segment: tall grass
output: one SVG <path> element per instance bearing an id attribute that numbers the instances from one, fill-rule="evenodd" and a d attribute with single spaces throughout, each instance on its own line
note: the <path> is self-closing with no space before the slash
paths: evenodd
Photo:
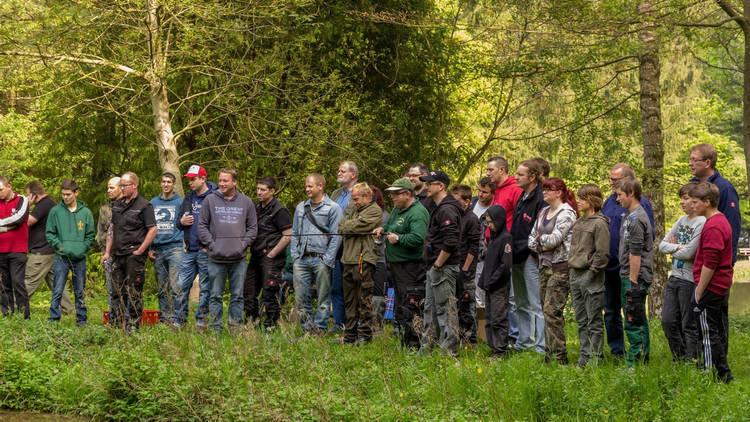
<path id="1" fill-rule="evenodd" d="M 459 360 L 441 355 L 417 356 L 402 351 L 388 329 L 371 344 L 359 347 L 332 344 L 330 337 L 300 338 L 296 329 L 287 325 L 269 335 L 249 327 L 233 336 L 196 333 L 191 327 L 177 332 L 162 326 L 145 328 L 126 338 L 118 331 L 101 326 L 100 300 L 90 307 L 91 325 L 77 329 L 69 316 L 60 324 L 48 325 L 43 302 L 38 298 L 30 322 L 14 317 L 0 319 L 0 408 L 78 415 L 117 420 L 549 420 L 748 420 L 750 410 L 750 317 L 732 320 L 730 362 L 737 380 L 729 385 L 717 384 L 688 364 L 672 364 L 658 321 L 652 322 L 652 362 L 632 370 L 609 360 L 589 369 L 543 364 L 541 357 L 531 352 L 518 354 L 501 361 L 489 360 L 486 345 L 462 350 Z M 577 357 L 574 327 L 567 327 L 572 361 Z"/>

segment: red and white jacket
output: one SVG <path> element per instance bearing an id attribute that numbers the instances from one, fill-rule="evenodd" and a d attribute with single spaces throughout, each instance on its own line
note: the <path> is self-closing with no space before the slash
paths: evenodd
<path id="1" fill-rule="evenodd" d="M 12 199 L 6 200 L 0 200 L 0 253 L 28 253 L 28 245 L 29 231 L 27 222 L 29 209 L 29 201 L 24 196 L 13 193 Z"/>

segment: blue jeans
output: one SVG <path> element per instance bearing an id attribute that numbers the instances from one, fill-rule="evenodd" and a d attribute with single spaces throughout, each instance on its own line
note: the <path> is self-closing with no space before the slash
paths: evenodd
<path id="1" fill-rule="evenodd" d="M 180 292 L 178 281 L 178 277 L 183 256 L 183 247 L 179 245 L 165 248 L 157 248 L 155 251 L 155 259 L 154 263 L 157 279 L 158 290 L 157 294 L 159 302 L 160 316 L 160 322 L 168 322 L 174 320 L 175 305 Z"/>
<path id="2" fill-rule="evenodd" d="M 293 278 L 295 294 L 295 304 L 303 329 L 310 331 L 327 329 L 328 321 L 331 311 L 331 268 L 325 265 L 320 257 L 308 257 L 296 259 L 293 265 Z M 312 308 L 311 287 L 314 282 L 317 286 L 318 298 L 318 309 L 313 320 L 312 316 Z"/>
<path id="3" fill-rule="evenodd" d="M 227 278 L 229 279 L 229 286 L 230 300 L 228 310 L 228 323 L 230 327 L 241 325 L 243 321 L 244 289 L 245 274 L 247 265 L 244 260 L 231 263 L 219 263 L 208 260 L 208 267 L 209 281 L 211 288 L 210 299 L 209 303 L 210 323 L 213 329 L 218 332 L 222 331 L 223 303 L 223 299 L 224 289 Z"/>
<path id="4" fill-rule="evenodd" d="M 518 335 L 515 348 L 519 350 L 530 349 L 543 354 L 545 350 L 544 319 L 540 294 L 540 279 L 537 259 L 530 256 L 523 264 L 514 264 L 512 268 L 512 284 L 515 298 Z"/>
<path id="5" fill-rule="evenodd" d="M 331 299 L 333 311 L 333 316 L 336 327 L 344 327 L 346 321 L 345 305 L 343 287 L 343 266 L 340 260 L 336 260 L 333 273 L 331 295 Z"/>
<path id="6" fill-rule="evenodd" d="M 86 269 L 86 259 L 72 260 L 69 258 L 56 255 L 54 259 L 53 268 L 54 273 L 52 298 L 50 308 L 50 320 L 58 321 L 61 317 L 60 304 L 69 272 L 72 272 L 73 289 L 75 298 L 76 320 L 77 323 L 85 323 L 87 320 L 87 311 L 84 298 Z"/>
<path id="7" fill-rule="evenodd" d="M 206 252 L 193 251 L 183 252 L 183 259 L 180 267 L 178 284 L 180 289 L 180 293 L 177 297 L 175 304 L 174 322 L 178 324 L 184 324 L 187 320 L 189 308 L 189 295 L 196 276 L 199 275 L 199 285 L 200 289 L 198 307 L 195 314 L 196 324 L 202 326 L 206 326 L 209 309 L 210 287 L 208 272 L 208 258 Z"/>

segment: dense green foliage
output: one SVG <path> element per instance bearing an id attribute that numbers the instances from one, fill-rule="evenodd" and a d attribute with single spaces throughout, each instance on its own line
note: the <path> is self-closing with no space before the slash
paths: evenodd
<path id="1" fill-rule="evenodd" d="M 542 363 L 541 357 L 529 352 L 501 361 L 489 360 L 486 346 L 463 350 L 458 360 L 441 355 L 417 356 L 403 352 L 390 334 L 380 334 L 372 344 L 358 348 L 330 343 L 331 338 L 297 338 L 298 332 L 287 325 L 269 336 L 251 328 L 231 337 L 195 333 L 191 327 L 178 332 L 165 327 L 145 328 L 129 337 L 100 326 L 99 299 L 90 306 L 91 325 L 77 329 L 67 317 L 58 326 L 46 323 L 46 308 L 40 292 L 35 298 L 31 322 L 15 318 L 0 318 L 0 408 L 80 415 L 117 420 L 603 420 L 738 420 L 746 418 L 750 373 L 750 359 L 745 351 L 750 347 L 750 320 L 746 317 L 732 319 L 730 363 L 738 381 L 728 386 L 717 384 L 688 364 L 673 364 L 657 320 L 652 322 L 652 363 L 631 371 L 610 361 L 584 370 Z M 574 326 L 568 325 L 569 345 L 573 359 L 577 356 Z"/>

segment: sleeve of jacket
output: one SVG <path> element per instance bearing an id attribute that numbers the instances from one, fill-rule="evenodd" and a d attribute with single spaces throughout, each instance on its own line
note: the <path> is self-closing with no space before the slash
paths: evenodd
<path id="1" fill-rule="evenodd" d="M 502 246 L 502 255 L 497 266 L 491 275 L 488 283 L 487 283 L 490 290 L 502 286 L 502 280 L 510 275 L 512 267 L 512 242 L 509 236 Z"/>
<path id="2" fill-rule="evenodd" d="M 676 252 L 678 248 L 679 244 L 677 243 L 672 243 L 668 241 L 672 236 L 676 236 L 677 230 L 680 223 L 679 219 L 671 228 L 669 232 L 665 236 L 659 244 L 659 251 L 664 254 L 672 254 Z"/>
<path id="3" fill-rule="evenodd" d="M 95 224 L 92 212 L 87 207 L 86 212 L 85 221 L 85 230 L 86 230 L 84 238 L 84 242 L 85 250 L 89 251 L 91 247 L 96 235 L 95 228 Z"/>
<path id="4" fill-rule="evenodd" d="M 654 239 L 656 238 L 655 219 L 654 217 L 653 206 L 650 200 L 644 196 L 641 199 L 641 205 L 644 209 L 648 217 L 652 230 L 652 235 Z"/>
<path id="5" fill-rule="evenodd" d="M 184 214 L 192 212 L 189 195 L 186 195 L 181 204 L 179 213 L 176 217 L 175 227 L 179 230 L 184 231 L 190 228 L 190 226 L 185 226 L 181 224 L 181 219 Z M 194 223 L 195 225 L 195 220 Z"/>
<path id="6" fill-rule="evenodd" d="M 201 244 L 208 248 L 212 245 L 214 241 L 213 236 L 210 232 L 210 226 L 212 210 L 212 195 L 209 195 L 204 199 L 200 215 L 200 220 L 198 223 L 198 235 Z"/>
<path id="7" fill-rule="evenodd" d="M 468 242 L 468 247 L 467 254 L 477 257 L 479 253 L 479 247 L 481 239 L 481 225 L 477 219 L 472 218 L 470 221 L 467 232 Z"/>
<path id="8" fill-rule="evenodd" d="M 106 207 L 102 206 L 99 211 L 99 217 L 97 223 L 97 229 L 96 240 L 99 246 L 103 251 L 106 246 L 106 241 L 108 233 L 107 226 L 109 222 L 106 219 L 106 213 L 105 208 Z"/>
<path id="9" fill-rule="evenodd" d="M 539 244 L 536 239 L 538 231 L 538 225 L 542 214 L 538 214 L 536 219 L 533 225 L 530 233 L 528 239 L 528 248 L 533 251 L 538 251 L 539 247 Z"/>
<path id="10" fill-rule="evenodd" d="M 298 218 L 298 214 L 299 204 L 296 208 L 292 216 L 292 239 L 289 245 L 289 254 L 293 262 L 300 257 L 299 244 L 299 235 L 301 231 L 300 223 Z"/>
<path id="11" fill-rule="evenodd" d="M 406 233 L 399 235 L 398 243 L 408 248 L 423 247 L 426 237 L 429 218 L 428 214 L 425 212 L 420 214 L 414 213 L 410 214 L 408 223 L 409 231 Z"/>
<path id="12" fill-rule="evenodd" d="M 54 207 L 50 212 L 47 219 L 46 223 L 45 232 L 45 236 L 49 245 L 53 247 L 56 251 L 60 249 L 61 243 L 57 229 L 58 224 L 57 223 L 58 216 L 57 207 Z"/>
<path id="13" fill-rule="evenodd" d="M 246 229 L 243 238 L 243 242 L 245 242 L 245 249 L 249 248 L 253 243 L 257 236 L 257 220 L 256 209 L 252 201 L 253 200 L 248 200 L 249 206 L 246 215 L 246 219 L 245 223 Z"/>
<path id="14" fill-rule="evenodd" d="M 348 208 L 346 217 L 341 222 L 338 229 L 340 234 L 361 233 L 370 232 L 379 226 L 382 221 L 382 211 L 379 206 L 375 205 L 376 206 L 370 206 L 363 210 L 354 217 L 352 216 L 355 214 L 356 208 Z"/>
<path id="15" fill-rule="evenodd" d="M 739 205 L 739 198 L 736 190 L 727 180 L 725 189 L 720 189 L 719 209 L 726 217 L 732 229 L 732 242 L 734 257 L 733 261 L 736 259 L 737 247 L 741 230 L 741 215 Z"/>
<path id="16" fill-rule="evenodd" d="M 721 232 L 715 228 L 710 228 L 703 232 L 703 250 L 704 262 L 703 266 L 713 270 L 716 270 L 721 260 L 721 255 L 725 249 L 726 245 L 722 240 Z"/>
<path id="17" fill-rule="evenodd" d="M 441 223 L 440 230 L 443 235 L 443 245 L 442 250 L 448 253 L 454 253 L 460 248 L 461 230 L 459 223 L 460 215 L 452 207 L 448 209 L 444 207 L 441 210 L 436 221 L 443 222 L 450 221 L 449 225 Z"/>
<path id="18" fill-rule="evenodd" d="M 607 267 L 609 260 L 610 238 L 609 227 L 608 223 L 600 220 L 600 224 L 596 224 L 594 233 L 595 239 L 595 249 L 591 259 L 590 268 L 595 272 L 605 269 Z"/>
<path id="19" fill-rule="evenodd" d="M 673 253 L 673 258 L 674 258 L 686 261 L 690 261 L 694 259 L 699 244 L 702 231 L 704 223 L 700 223 L 702 224 L 697 225 L 690 241 L 681 249 Z"/>
<path id="20" fill-rule="evenodd" d="M 23 195 L 19 195 L 19 200 L 18 205 L 15 211 L 9 216 L 5 218 L 0 219 L 0 227 L 4 227 L 10 230 L 16 229 L 27 219 L 29 210 L 28 205 L 28 201 Z"/>
<path id="21" fill-rule="evenodd" d="M 551 250 L 555 249 L 563 243 L 568 235 L 576 219 L 574 214 L 571 210 L 563 209 L 558 213 L 552 233 L 543 235 L 540 238 L 540 242 L 545 250 Z"/>
<path id="22" fill-rule="evenodd" d="M 337 236 L 329 236 L 328 248 L 323 258 L 323 263 L 330 268 L 334 267 L 336 256 L 342 240 L 341 236 Z M 329 227 L 330 233 L 338 233 L 339 227 L 342 217 L 343 212 L 340 206 L 334 202 L 329 211 Z"/>

